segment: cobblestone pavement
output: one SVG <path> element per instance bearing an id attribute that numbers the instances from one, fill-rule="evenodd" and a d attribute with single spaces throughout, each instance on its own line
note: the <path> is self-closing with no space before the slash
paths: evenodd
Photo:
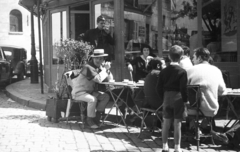
<path id="1" fill-rule="evenodd" d="M 137 136 L 140 128 L 130 127 L 130 136 L 127 132 L 126 127 L 119 125 L 113 125 L 113 123 L 107 122 L 108 125 L 105 126 L 100 130 L 95 131 L 87 128 L 82 130 L 77 123 L 73 122 L 66 124 L 66 122 L 54 123 L 47 121 L 44 111 L 37 110 L 21 105 L 6 97 L 7 96 L 0 90 L 0 152 L 113 152 L 117 151 L 126 152 L 148 152 L 161 151 L 161 140 L 158 135 L 152 135 L 148 132 L 144 132 L 142 136 L 143 139 L 138 139 Z M 211 152 L 218 151 L 222 152 L 227 151 L 231 151 L 219 145 L 213 145 L 208 144 L 204 145 L 201 145 L 201 151 Z M 183 151 L 196 151 L 196 146 L 188 142 L 182 142 Z M 173 148 L 173 141 L 170 139 L 170 147 Z"/>

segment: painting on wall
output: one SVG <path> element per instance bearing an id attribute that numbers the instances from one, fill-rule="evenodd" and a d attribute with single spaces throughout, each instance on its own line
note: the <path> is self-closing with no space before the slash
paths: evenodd
<path id="1" fill-rule="evenodd" d="M 221 29 L 222 41 L 222 51 L 224 52 L 237 51 L 237 0 L 221 0 L 221 7 L 222 25 Z"/>

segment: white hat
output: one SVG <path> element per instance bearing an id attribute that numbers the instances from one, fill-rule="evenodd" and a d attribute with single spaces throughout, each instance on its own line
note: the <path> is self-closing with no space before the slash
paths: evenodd
<path id="1" fill-rule="evenodd" d="M 90 56 L 93 57 L 101 57 L 108 56 L 108 54 L 104 54 L 104 49 L 95 49 L 92 55 Z"/>

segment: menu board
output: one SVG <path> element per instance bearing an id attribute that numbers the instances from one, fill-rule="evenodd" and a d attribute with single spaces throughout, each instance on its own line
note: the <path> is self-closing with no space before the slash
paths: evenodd
<path id="1" fill-rule="evenodd" d="M 143 26 L 139 26 L 138 29 L 139 30 L 138 35 L 140 37 L 145 37 L 146 33 L 146 28 Z"/>

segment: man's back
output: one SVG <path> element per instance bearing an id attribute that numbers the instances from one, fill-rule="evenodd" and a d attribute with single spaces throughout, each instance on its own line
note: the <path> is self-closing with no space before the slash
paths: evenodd
<path id="1" fill-rule="evenodd" d="M 199 84 L 201 86 L 202 98 L 201 106 L 200 108 L 206 116 L 213 116 L 217 114 L 217 111 L 219 107 L 218 100 L 218 94 L 222 94 L 226 88 L 225 85 L 222 75 L 221 71 L 216 67 L 212 65 L 208 64 L 198 64 L 187 70 L 188 78 L 188 83 L 191 85 Z"/>

